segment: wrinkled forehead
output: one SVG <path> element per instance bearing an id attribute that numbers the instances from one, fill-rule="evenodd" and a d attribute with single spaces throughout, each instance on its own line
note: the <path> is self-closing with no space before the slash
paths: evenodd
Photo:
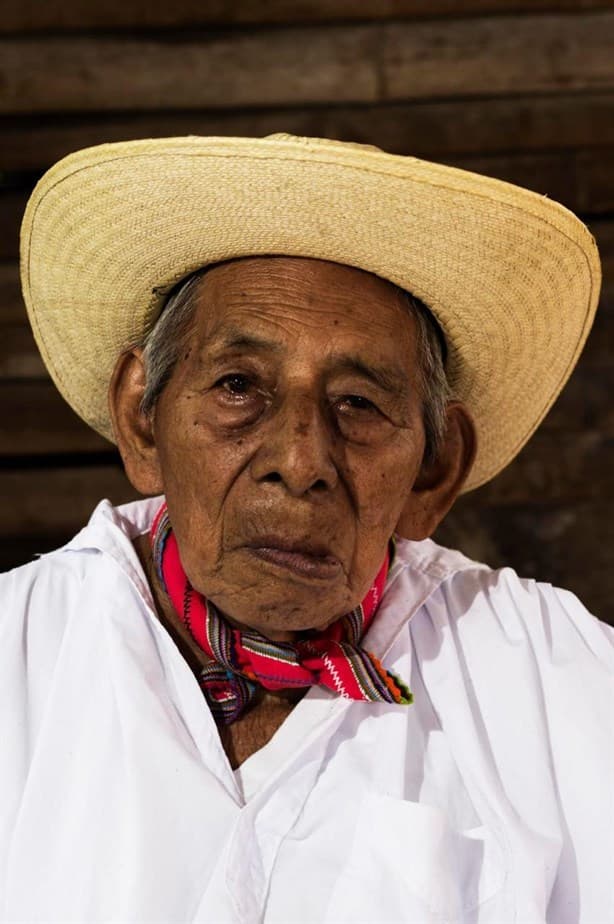
<path id="1" fill-rule="evenodd" d="M 375 342 L 409 336 L 413 340 L 416 334 L 415 323 L 418 318 L 433 334 L 445 363 L 447 350 L 444 335 L 431 311 L 416 297 L 391 282 L 365 270 L 344 264 L 306 257 L 275 255 L 261 255 L 236 258 L 201 268 L 179 284 L 169 302 L 181 297 L 180 293 L 192 288 L 191 298 L 199 303 L 201 320 L 209 335 L 217 325 L 231 320 L 255 329 L 263 316 L 263 311 L 284 313 L 285 309 L 298 311 L 302 321 L 313 324 L 331 336 L 338 336 L 341 330 L 369 336 Z M 424 344 L 417 343 L 418 350 Z"/>
<path id="2" fill-rule="evenodd" d="M 270 254 L 240 257 L 203 267 L 192 275 L 198 277 L 198 287 L 214 285 L 218 291 L 240 289 L 258 292 L 270 290 L 277 291 L 284 286 L 299 287 L 307 294 L 313 303 L 332 295 L 343 302 L 351 303 L 357 296 L 396 306 L 406 293 L 393 283 L 365 270 L 345 264 L 308 257 Z"/>

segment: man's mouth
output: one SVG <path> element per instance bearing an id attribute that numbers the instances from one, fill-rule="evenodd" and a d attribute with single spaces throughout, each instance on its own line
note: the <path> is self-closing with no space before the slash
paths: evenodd
<path id="1" fill-rule="evenodd" d="M 293 572 L 298 575 L 312 579 L 327 580 L 337 577 L 341 569 L 341 562 L 325 546 L 315 543 L 308 539 L 300 540 L 289 539 L 285 537 L 270 535 L 266 535 L 249 542 L 246 547 L 251 554 L 260 559 L 276 566 Z"/>

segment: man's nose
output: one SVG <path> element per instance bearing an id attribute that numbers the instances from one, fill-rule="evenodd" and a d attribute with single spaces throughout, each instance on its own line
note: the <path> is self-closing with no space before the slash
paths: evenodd
<path id="1" fill-rule="evenodd" d="M 323 492 L 337 486 L 338 474 L 333 455 L 335 437 L 325 411 L 315 398 L 302 394 L 288 396 L 270 418 L 259 450 L 252 461 L 252 475 L 258 481 L 282 483 L 292 496 L 299 497 L 311 492 Z"/>

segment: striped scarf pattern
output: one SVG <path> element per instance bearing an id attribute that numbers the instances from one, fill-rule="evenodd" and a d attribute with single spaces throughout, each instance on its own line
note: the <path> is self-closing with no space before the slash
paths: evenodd
<path id="1" fill-rule="evenodd" d="M 309 687 L 317 683 L 351 700 L 409 705 L 413 699 L 410 691 L 402 681 L 384 668 L 374 654 L 360 647 L 361 638 L 373 619 L 384 589 L 390 558 L 388 554 L 367 595 L 358 607 L 321 632 L 306 632 L 293 643 L 272 641 L 252 629 L 240 630 L 230 625 L 215 606 L 191 586 L 180 560 L 178 547 L 164 501 L 154 520 L 150 536 L 156 573 L 176 612 L 196 643 L 212 660 L 201 669 L 199 681 L 216 722 L 229 725 L 242 714 L 256 695 L 258 684 L 267 690 L 276 690 Z"/>

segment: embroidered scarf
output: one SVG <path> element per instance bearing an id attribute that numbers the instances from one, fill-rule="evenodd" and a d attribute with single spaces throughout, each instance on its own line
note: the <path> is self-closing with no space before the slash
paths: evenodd
<path id="1" fill-rule="evenodd" d="M 178 547 L 168 515 L 165 502 L 154 519 L 150 534 L 155 568 L 160 581 L 178 615 L 196 643 L 213 660 L 201 670 L 199 681 L 217 724 L 229 724 L 239 717 L 256 694 L 258 684 L 269 690 L 296 688 L 319 684 L 353 700 L 407 704 L 413 700 L 410 691 L 402 681 L 385 669 L 375 655 L 359 646 L 360 639 L 372 621 L 383 592 L 390 560 L 389 553 L 367 594 L 358 607 L 321 632 L 303 632 L 293 643 L 272 641 L 252 629 L 241 630 L 231 626 L 216 607 L 192 587 L 181 564 Z"/>

